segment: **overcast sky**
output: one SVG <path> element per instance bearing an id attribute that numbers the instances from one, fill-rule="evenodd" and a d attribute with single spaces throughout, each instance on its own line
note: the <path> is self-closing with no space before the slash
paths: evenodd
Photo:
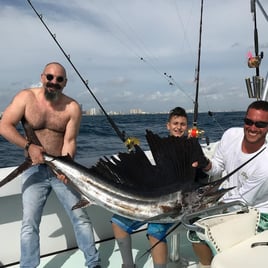
<path id="1" fill-rule="evenodd" d="M 131 109 L 139 108 L 146 112 L 165 112 L 176 106 L 182 106 L 189 110 L 193 109 L 196 88 L 195 77 L 195 69 L 197 65 L 200 12 L 200 0 L 51 0 L 32 0 L 31 2 L 46 24 L 64 50 L 70 57 L 77 70 L 88 83 L 89 87 L 106 111 L 118 111 L 127 112 Z M 199 112 L 216 111 L 244 110 L 252 100 L 248 99 L 245 84 L 245 78 L 255 76 L 255 70 L 247 67 L 247 54 L 250 50 L 254 55 L 253 20 L 250 11 L 250 0 L 204 0 L 203 24 L 199 94 Z M 38 84 L 45 64 L 52 61 L 57 61 L 65 65 L 68 75 L 68 83 L 64 92 L 74 98 L 83 105 L 83 109 L 98 108 L 97 104 L 91 95 L 29 4 L 27 0 L 0 0 L 0 55 L 1 61 L 0 112 L 4 109 L 19 90 Z M 265 53 L 260 70 L 261 75 L 265 77 L 268 69 L 268 37 L 267 32 L 268 24 L 257 6 L 257 22 L 260 50 Z M 261 0 L 262 5 L 268 11 L 268 0 Z"/>

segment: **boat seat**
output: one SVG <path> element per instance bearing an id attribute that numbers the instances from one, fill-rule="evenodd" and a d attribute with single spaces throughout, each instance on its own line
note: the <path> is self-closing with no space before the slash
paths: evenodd
<path id="1" fill-rule="evenodd" d="M 246 240 L 251 238 L 257 234 L 258 225 L 260 218 L 260 214 L 258 210 L 254 208 L 249 207 L 247 211 L 236 211 L 223 214 L 219 215 L 212 216 L 201 219 L 193 224 L 199 227 L 197 234 L 201 240 L 206 241 L 213 253 L 215 255 L 233 247 L 238 244 Z"/>
<path id="2" fill-rule="evenodd" d="M 205 240 L 212 250 L 214 257 L 211 266 L 213 268 L 241 268 L 264 267 L 268 266 L 266 257 L 268 253 L 268 230 L 260 233 L 257 232 L 260 216 L 259 210 L 249 207 L 247 211 L 236 211 L 220 215 L 212 216 L 201 219 L 194 223 L 198 228 L 197 234 L 201 240 Z"/>
<path id="3" fill-rule="evenodd" d="M 211 268 L 248 268 L 259 267 L 257 268 L 267 267 L 268 242 L 268 229 L 239 243 L 230 248 L 227 249 L 214 256 L 212 261 Z"/>

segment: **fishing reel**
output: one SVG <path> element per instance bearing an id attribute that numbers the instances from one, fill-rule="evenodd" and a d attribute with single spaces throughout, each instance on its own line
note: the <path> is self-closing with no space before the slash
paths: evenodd
<path id="1" fill-rule="evenodd" d="M 197 138 L 199 138 L 203 136 L 205 132 L 204 130 L 200 129 L 195 126 L 191 127 L 193 128 L 188 129 L 188 137 Z"/>
<path id="2" fill-rule="evenodd" d="M 252 77 L 252 82 L 250 78 L 246 78 L 245 80 L 249 98 L 263 99 L 263 97 L 268 93 L 263 93 L 265 92 L 266 84 L 264 87 L 264 78 L 259 75 L 259 67 L 261 63 L 261 61 L 263 57 L 263 52 L 259 53 L 261 54 L 254 57 L 254 55 L 253 57 L 250 51 L 248 54 L 248 67 L 251 68 L 256 68 L 256 75 Z"/>
<path id="3" fill-rule="evenodd" d="M 135 145 L 139 145 L 140 143 L 139 139 L 134 137 L 128 137 L 125 141 L 124 143 L 128 149 L 128 151 L 132 151 L 133 150 Z"/>
<path id="4" fill-rule="evenodd" d="M 252 56 L 252 55 L 248 57 L 248 67 L 251 68 L 259 68 L 259 67 L 261 63 L 261 61 L 263 57 L 263 52 L 261 52 L 261 54 L 257 56 Z"/>

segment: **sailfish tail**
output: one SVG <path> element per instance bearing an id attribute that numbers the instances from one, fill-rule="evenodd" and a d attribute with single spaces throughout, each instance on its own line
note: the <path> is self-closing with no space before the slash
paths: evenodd
<path id="1" fill-rule="evenodd" d="M 2 180 L 0 182 L 0 188 L 6 184 L 11 181 L 19 175 L 23 173 L 26 170 L 32 165 L 32 162 L 28 157 L 24 162 L 15 169 Z"/>
<path id="2" fill-rule="evenodd" d="M 4 186 L 6 184 L 11 181 L 26 170 L 32 165 L 32 163 L 31 159 L 27 157 L 25 161 L 20 165 L 16 168 L 1 181 L 0 182 L 0 187 Z M 31 142 L 37 145 L 41 145 L 33 130 L 24 117 L 21 120 L 22 124 L 24 128 L 27 139 Z"/>

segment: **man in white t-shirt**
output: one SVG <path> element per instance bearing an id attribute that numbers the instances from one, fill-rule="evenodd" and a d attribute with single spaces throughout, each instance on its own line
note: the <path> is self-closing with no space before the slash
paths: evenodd
<path id="1" fill-rule="evenodd" d="M 234 170 L 239 166 L 260 152 L 260 154 L 240 169 L 225 182 L 222 187 L 227 188 L 235 186 L 235 188 L 226 193 L 221 200 L 224 203 L 239 200 L 243 201 L 249 205 L 257 208 L 261 212 L 260 231 L 268 228 L 268 166 L 267 162 L 268 156 L 268 151 L 266 141 L 266 135 L 268 131 L 268 102 L 264 101 L 255 101 L 248 107 L 244 121 L 244 128 L 231 128 L 224 133 L 213 157 L 210 162 L 204 170 L 211 176 L 219 175 L 224 171 L 228 174 Z M 212 252 L 206 243 L 193 243 L 193 248 L 200 261 L 199 267 L 204 267 L 209 268 L 213 257 Z"/>

